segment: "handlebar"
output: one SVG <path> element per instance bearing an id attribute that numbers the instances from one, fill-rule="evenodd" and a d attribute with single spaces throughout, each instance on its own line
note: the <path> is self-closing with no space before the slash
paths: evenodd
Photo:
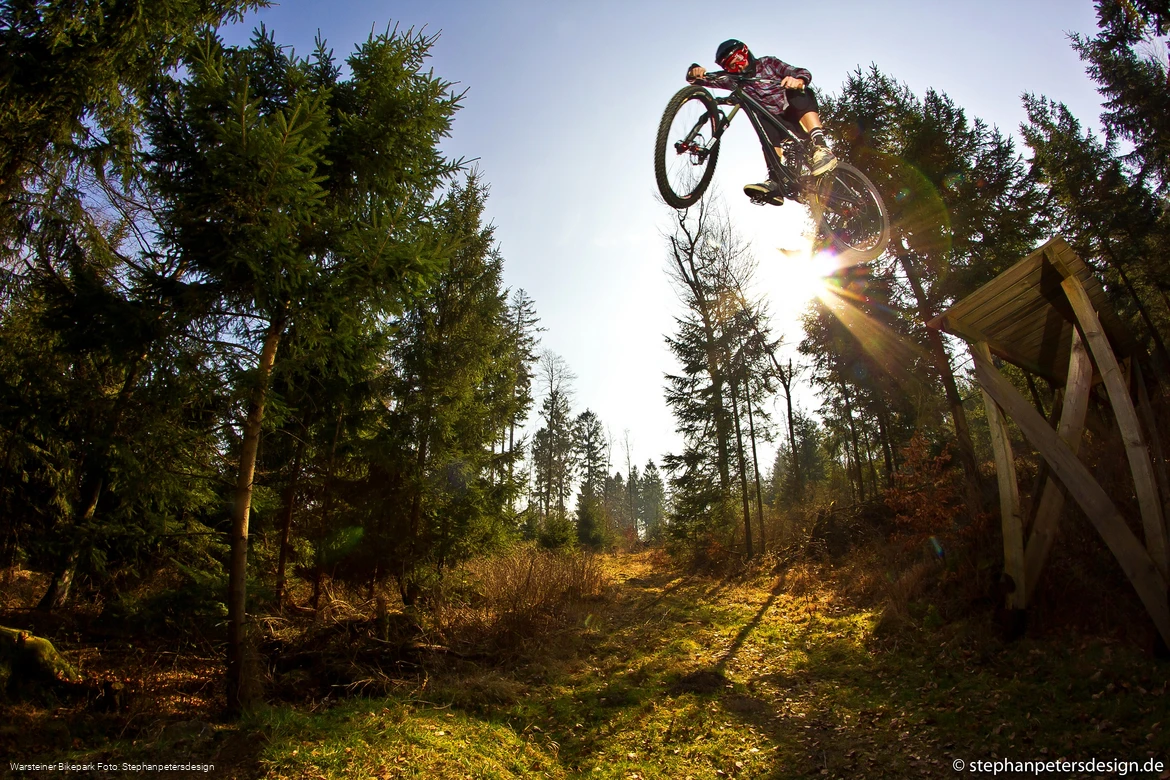
<path id="1" fill-rule="evenodd" d="M 725 71 L 709 71 L 699 78 L 719 77 L 726 76 L 731 78 L 737 82 L 737 84 L 754 83 L 764 84 L 777 83 L 783 80 L 777 79 L 769 79 L 752 76 L 743 76 Z M 803 92 L 806 86 L 803 82 L 796 91 Z"/>

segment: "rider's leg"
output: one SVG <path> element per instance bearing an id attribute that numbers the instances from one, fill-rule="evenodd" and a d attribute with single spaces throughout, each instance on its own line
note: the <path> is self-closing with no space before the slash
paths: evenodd
<path id="1" fill-rule="evenodd" d="M 802 91 L 788 91 L 789 107 L 785 114 L 791 121 L 794 117 L 808 134 L 813 147 L 810 164 L 813 175 L 819 176 L 832 170 L 837 164 L 837 159 L 829 149 L 825 140 L 815 93 L 810 88 Z"/>
<path id="2" fill-rule="evenodd" d="M 755 200 L 776 203 L 782 202 L 781 188 L 770 177 L 763 182 L 744 185 L 744 193 Z M 765 122 L 764 126 L 765 134 L 772 143 L 777 155 L 783 160 L 783 151 L 779 144 L 784 136 L 770 125 Z"/>
<path id="3" fill-rule="evenodd" d="M 826 144 L 822 126 L 817 112 L 807 112 L 799 120 L 802 127 L 809 135 L 813 148 L 810 163 L 811 170 L 814 176 L 819 176 L 832 170 L 836 167 L 838 161 Z"/>
<path id="4" fill-rule="evenodd" d="M 809 111 L 802 116 L 799 121 L 800 125 L 805 131 L 810 133 L 815 129 L 822 129 L 822 124 L 819 115 L 816 111 Z"/>

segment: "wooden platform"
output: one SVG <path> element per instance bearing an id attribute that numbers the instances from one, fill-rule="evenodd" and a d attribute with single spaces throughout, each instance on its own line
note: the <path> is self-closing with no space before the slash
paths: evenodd
<path id="1" fill-rule="evenodd" d="M 1170 569 L 1166 522 L 1170 481 L 1140 372 L 1141 349 L 1110 307 L 1097 277 L 1064 240 L 1056 237 L 927 324 L 958 336 L 969 344 L 987 412 L 999 483 L 1008 609 L 1021 613 L 1028 605 L 1058 531 L 1060 516 L 1067 496 L 1075 500 L 1121 564 L 1166 645 L 1170 648 L 1170 604 L 1167 592 Z M 1104 383 L 1125 447 L 1141 515 L 1144 545 L 1137 539 L 1111 497 L 1077 457 L 1094 380 Z M 1026 538 L 1007 422 L 1010 417 L 1048 464 L 1048 475 L 1041 485 L 1030 533 Z M 1061 413 L 1056 430 L 995 367 L 993 354 L 1060 387 Z M 1135 394 L 1141 408 L 1141 419 L 1133 402 Z M 1117 356 L 1128 361 L 1125 370 Z"/>
<path id="2" fill-rule="evenodd" d="M 1065 386 L 1074 318 L 1070 303 L 1062 288 L 1063 281 L 1072 275 L 1084 288 L 1115 353 L 1124 359 L 1139 352 L 1138 344 L 1112 311 L 1100 283 L 1093 272 L 1062 238 L 1057 236 L 930 322 L 930 326 L 958 336 L 971 344 L 985 342 L 993 354 L 1059 386 Z"/>

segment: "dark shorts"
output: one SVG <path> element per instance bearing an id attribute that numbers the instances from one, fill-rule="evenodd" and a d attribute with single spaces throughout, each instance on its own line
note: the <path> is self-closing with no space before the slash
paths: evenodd
<path id="1" fill-rule="evenodd" d="M 784 119 L 796 124 L 806 114 L 810 112 L 820 112 L 815 94 L 810 87 L 803 90 L 786 90 L 788 106 L 782 115 Z M 788 138 L 765 121 L 763 125 L 770 142 L 774 145 L 778 145 Z"/>

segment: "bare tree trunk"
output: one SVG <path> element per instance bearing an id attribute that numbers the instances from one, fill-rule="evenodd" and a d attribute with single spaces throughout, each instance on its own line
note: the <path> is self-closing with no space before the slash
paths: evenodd
<path id="1" fill-rule="evenodd" d="M 635 540 L 638 541 L 637 528 L 636 495 L 636 486 L 632 470 L 632 462 L 629 438 L 629 430 L 625 428 L 623 438 L 624 448 L 626 457 L 627 473 L 626 487 L 629 503 L 629 520 Z"/>
<path id="2" fill-rule="evenodd" d="M 335 428 L 332 440 L 329 459 L 323 483 L 323 490 L 324 496 L 321 509 L 321 533 L 326 535 L 329 531 L 329 526 L 334 496 L 332 488 L 333 475 L 335 470 L 336 452 L 339 440 L 343 417 L 343 413 L 339 408 L 335 424 Z M 315 620 L 320 619 L 319 609 L 324 573 L 324 560 L 321 553 L 321 547 L 318 543 L 314 569 L 314 579 L 310 605 L 316 614 Z"/>
<path id="3" fill-rule="evenodd" d="M 864 480 L 858 436 L 853 416 L 850 396 L 843 380 L 839 380 L 840 387 L 843 397 L 845 414 L 848 424 L 852 451 L 853 467 L 858 493 L 857 498 L 858 502 L 865 502 L 865 491 Z"/>
<path id="4" fill-rule="evenodd" d="M 281 533 L 279 553 L 275 587 L 275 598 L 278 611 L 283 612 L 286 583 L 286 568 L 289 555 L 289 543 L 292 520 L 294 512 L 296 495 L 300 479 L 301 461 L 305 447 L 307 431 L 302 431 L 302 438 L 298 444 L 288 484 L 285 488 L 282 498 Z"/>
<path id="5" fill-rule="evenodd" d="M 774 354 L 769 352 L 771 358 L 776 371 L 776 375 L 784 389 L 787 415 L 787 423 L 791 465 L 797 500 L 803 499 L 803 485 L 794 427 L 794 416 L 791 386 L 793 378 L 793 369 L 791 359 L 789 363 L 787 373 L 783 370 Z"/>
<path id="6" fill-rule="evenodd" d="M 884 409 L 880 409 L 877 417 L 879 428 L 879 434 L 881 441 L 886 471 L 885 483 L 887 488 L 893 488 L 893 477 L 895 469 L 892 444 L 890 438 L 889 426 L 886 419 L 886 413 Z"/>
<path id="7" fill-rule="evenodd" d="M 862 429 L 862 440 L 866 454 L 866 461 L 869 469 L 870 479 L 871 495 L 876 497 L 879 492 L 878 480 L 873 451 L 873 446 L 869 432 L 864 426 Z"/>
<path id="8" fill-rule="evenodd" d="M 261 354 L 249 412 L 243 428 L 243 435 L 232 517 L 228 599 L 227 694 L 227 710 L 229 714 L 239 714 L 247 703 L 243 699 L 243 652 L 246 610 L 246 576 L 249 520 L 255 468 L 270 376 L 283 330 L 283 319 L 279 318 L 271 323 L 267 332 Z"/>
<path id="9" fill-rule="evenodd" d="M 750 383 L 745 383 L 745 401 L 747 405 L 749 425 L 749 435 L 751 443 L 753 467 L 755 478 L 755 489 L 757 509 L 757 519 L 760 536 L 760 551 L 763 555 L 766 551 L 766 540 L 761 485 L 754 420 L 750 390 Z"/>
<path id="10" fill-rule="evenodd" d="M 734 376 L 730 383 L 730 390 L 732 402 L 732 408 L 741 487 L 745 534 L 746 557 L 750 559 L 754 556 L 751 526 L 749 492 L 746 480 L 746 467 L 738 406 L 737 391 L 738 379 Z"/>
<path id="11" fill-rule="evenodd" d="M 947 353 L 940 332 L 933 328 L 926 328 L 929 349 L 937 372 L 943 384 L 957 438 L 959 460 L 966 477 L 967 507 L 969 514 L 974 515 L 983 509 L 982 495 L 980 487 L 977 460 L 968 422 Z M 918 272 L 905 251 L 896 251 L 898 257 L 913 291 L 922 321 L 927 323 L 934 317 Z M 890 243 L 899 246 L 901 238 Z"/>

